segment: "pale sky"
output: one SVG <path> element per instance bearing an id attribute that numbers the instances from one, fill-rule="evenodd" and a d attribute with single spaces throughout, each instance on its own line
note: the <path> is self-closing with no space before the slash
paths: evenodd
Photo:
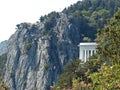
<path id="1" fill-rule="evenodd" d="M 39 20 L 40 16 L 43 15 L 50 13 L 52 11 L 56 11 L 60 12 L 61 11 L 66 7 L 70 6 L 71 4 L 75 3 L 81 0 L 0 0 L 0 42 L 4 40 L 6 40 L 16 31 L 15 28 L 17 24 L 24 22 L 28 22 L 33 23 Z"/>

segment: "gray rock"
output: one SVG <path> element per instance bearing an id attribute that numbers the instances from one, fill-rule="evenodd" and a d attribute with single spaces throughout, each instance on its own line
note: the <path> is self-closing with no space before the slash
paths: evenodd
<path id="1" fill-rule="evenodd" d="M 0 55 L 7 53 L 8 50 L 7 45 L 7 40 L 3 41 L 0 43 Z"/>
<path id="2" fill-rule="evenodd" d="M 78 51 L 79 51 L 77 46 L 80 40 L 79 34 L 74 27 L 69 21 L 69 19 L 65 14 L 61 13 L 60 12 L 60 17 L 56 19 L 56 25 L 53 26 L 52 30 L 45 30 L 44 27 L 44 23 L 46 22 L 41 22 L 36 24 L 24 23 L 17 25 L 18 30 L 11 37 L 8 41 L 8 53 L 6 66 L 5 81 L 8 85 L 10 88 L 10 90 L 50 90 L 50 86 L 55 84 L 57 81 L 59 77 L 59 76 L 63 70 L 63 67 L 68 61 L 73 60 L 78 57 Z"/>

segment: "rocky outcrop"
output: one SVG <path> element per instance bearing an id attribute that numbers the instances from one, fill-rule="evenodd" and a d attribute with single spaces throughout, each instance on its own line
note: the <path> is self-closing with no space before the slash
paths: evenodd
<path id="1" fill-rule="evenodd" d="M 52 28 L 48 27 L 51 29 L 45 29 L 45 23 L 49 23 L 47 22 L 49 18 L 48 16 L 46 20 L 45 20 L 41 22 L 37 22 L 36 24 L 24 23 L 17 25 L 17 31 L 11 37 L 8 41 L 8 53 L 6 66 L 5 81 L 8 85 L 10 88 L 10 90 L 50 90 L 50 86 L 55 84 L 58 79 L 60 74 L 63 70 L 63 67 L 68 61 L 73 60 L 78 57 L 78 46 L 77 46 L 80 40 L 80 36 L 79 33 L 73 25 L 69 22 L 69 18 L 64 14 L 63 13 L 59 13 L 59 18 L 54 18 L 54 25 L 52 25 Z"/>
<path id="2" fill-rule="evenodd" d="M 63 67 L 68 61 L 73 60 L 78 57 L 78 46 L 79 42 L 84 41 L 90 41 L 95 39 L 96 33 L 98 28 L 103 28 L 104 24 L 108 21 L 110 17 L 112 17 L 115 11 L 116 11 L 120 4 L 119 0 L 109 0 L 109 3 L 106 4 L 106 1 L 103 0 L 96 2 L 97 0 L 94 2 L 91 0 L 83 0 L 63 10 L 63 13 L 59 13 L 53 12 L 40 18 L 40 22 L 34 23 L 36 24 L 26 23 L 22 23 L 17 25 L 17 29 L 15 33 L 12 35 L 8 41 L 8 50 L 5 74 L 4 82 L 10 87 L 10 90 L 50 90 L 50 86 L 55 84 L 57 81 L 61 72 L 63 71 Z M 102 14 L 98 13 L 102 12 Z M 67 14 L 62 14 L 65 13 Z"/>
<path id="3" fill-rule="evenodd" d="M 7 53 L 8 48 L 7 47 L 7 40 L 3 41 L 0 43 L 0 55 Z"/>

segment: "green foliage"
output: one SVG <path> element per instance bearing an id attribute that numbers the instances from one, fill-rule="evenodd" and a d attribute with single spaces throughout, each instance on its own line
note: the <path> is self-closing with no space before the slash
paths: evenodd
<path id="1" fill-rule="evenodd" d="M 112 18 L 109 24 L 110 25 L 107 25 L 104 29 L 99 31 L 97 36 L 98 46 L 98 50 L 100 55 L 104 57 L 106 57 L 102 59 L 107 59 L 113 62 L 113 64 L 120 64 L 120 10 L 115 14 L 114 18 Z"/>
<path id="2" fill-rule="evenodd" d="M 89 88 L 87 87 L 86 86 L 88 86 L 90 87 L 92 82 L 90 78 L 89 77 L 90 74 L 94 72 L 97 72 L 100 67 L 102 63 L 101 61 L 97 60 L 91 60 L 85 63 L 81 63 L 81 61 L 79 60 L 74 60 L 76 61 L 72 61 L 65 65 L 64 68 L 64 73 L 60 75 L 60 79 L 58 81 L 56 85 L 56 88 L 60 88 L 56 90 L 62 90 L 64 88 L 68 89 L 71 88 L 76 88 L 74 87 L 79 88 Z M 78 85 L 80 87 L 78 87 L 74 85 Z M 83 89 L 79 89 L 77 90 L 81 90 Z M 84 87 L 84 84 L 85 86 L 86 87 Z"/>
<path id="3" fill-rule="evenodd" d="M 45 71 L 46 70 L 51 66 L 49 64 L 45 64 L 44 67 Z"/>
<path id="4" fill-rule="evenodd" d="M 79 35 L 80 35 L 79 42 L 84 41 L 82 35 L 83 33 L 85 38 L 86 37 L 90 38 L 91 42 L 92 40 L 93 42 L 96 37 L 97 29 L 99 28 L 103 28 L 104 26 L 107 22 L 109 18 L 113 17 L 114 13 L 117 11 L 120 6 L 120 0 L 84 0 L 80 1 L 75 4 L 70 6 L 71 7 L 65 8 L 62 12 L 66 14 L 67 14 L 69 21 L 73 27 L 73 29 L 78 31 Z M 48 33 L 50 34 L 54 33 L 52 32 L 54 27 L 55 27 L 58 20 L 61 16 L 61 14 L 59 13 L 54 11 L 47 15 L 43 16 L 40 17 L 40 22 L 44 23 L 44 29 L 46 32 L 44 33 Z M 77 37 L 76 40 L 78 39 Z"/>
<path id="5" fill-rule="evenodd" d="M 100 30 L 99 30 L 97 35 L 98 47 L 98 54 L 100 59 L 104 60 L 104 63 L 99 70 L 99 72 L 92 73 L 90 76 L 92 80 L 93 84 L 92 88 L 95 90 L 120 90 L 120 10 L 113 16 L 115 17 L 111 19 L 109 23 L 102 31 Z M 112 63 L 112 64 L 110 63 L 111 61 Z"/>
<path id="6" fill-rule="evenodd" d="M 68 89 L 72 88 L 74 90 L 120 90 L 120 10 L 119 10 L 110 21 L 108 25 L 106 25 L 104 29 L 98 31 L 97 36 L 98 48 L 98 52 L 97 56 L 94 56 L 90 57 L 90 61 L 88 61 L 85 63 L 80 63 L 82 62 L 76 60 L 65 65 L 63 74 L 61 74 L 60 78 L 57 83 L 56 86 L 57 90 Z M 74 24 L 77 27 L 81 28 L 81 21 L 83 21 L 83 31 L 80 31 L 81 35 L 83 35 L 83 40 L 87 41 L 89 39 L 89 35 L 87 35 L 86 29 L 90 29 L 90 30 L 94 29 L 103 28 L 103 27 L 107 22 L 109 18 L 113 16 L 114 12 L 116 12 L 120 6 L 120 0 L 83 0 L 63 11 L 64 13 L 69 14 L 74 17 L 72 17 L 70 18 L 70 22 Z M 92 34 L 93 36 L 93 31 Z M 112 65 L 111 63 L 112 61 Z"/>
<path id="7" fill-rule="evenodd" d="M 90 75 L 91 78 L 93 82 L 93 86 L 94 90 L 120 90 L 120 65 L 116 65 L 110 66 L 103 65 L 100 69 L 99 72 L 94 73 Z"/>
<path id="8" fill-rule="evenodd" d="M 83 41 L 88 42 L 92 41 L 91 40 L 89 37 L 85 37 L 84 36 Z"/>
<path id="9" fill-rule="evenodd" d="M 45 14 L 45 16 L 41 16 L 40 19 L 41 22 L 44 22 L 44 27 L 46 31 L 48 31 L 52 29 L 56 24 L 56 20 L 60 17 L 59 14 L 60 13 L 58 13 L 54 11 L 55 12 L 52 12 L 46 16 Z"/>
<path id="10" fill-rule="evenodd" d="M 7 54 L 4 54 L 0 56 L 0 82 L 1 82 L 4 76 L 5 70 L 5 65 L 7 58 Z"/>
<path id="11" fill-rule="evenodd" d="M 76 73 L 75 71 L 78 66 L 80 62 L 80 60 L 75 60 L 77 61 L 71 61 L 67 64 L 64 66 L 64 72 L 65 73 L 61 74 L 60 78 L 57 83 L 56 88 L 59 88 L 60 90 L 64 88 L 71 88 L 72 86 L 72 79 L 76 76 L 75 72 Z"/>
<path id="12" fill-rule="evenodd" d="M 66 14 L 67 14 L 69 21 L 70 24 L 72 25 L 73 29 L 77 31 L 80 36 L 79 35 L 79 40 L 76 36 L 76 39 L 74 39 L 80 41 L 78 42 L 84 41 L 87 41 L 83 38 L 86 37 L 90 38 L 89 39 L 88 41 L 94 41 L 94 40 L 96 37 L 97 29 L 100 28 L 100 29 L 104 27 L 104 26 L 107 22 L 109 18 L 113 17 L 114 13 L 117 11 L 120 6 L 120 0 L 83 0 L 81 1 L 80 1 L 75 4 L 70 6 L 71 7 L 65 8 L 62 12 Z M 43 16 L 40 17 L 40 22 L 44 23 L 44 29 L 46 32 L 44 33 L 49 33 L 51 35 L 53 32 L 53 28 L 55 27 L 58 20 L 61 16 L 61 14 L 57 12 L 54 11 L 47 15 Z M 77 41 L 74 41 L 75 44 L 79 44 L 75 42 L 77 42 Z M 82 36 L 83 33 L 84 35 L 84 37 Z M 71 37 L 72 39 L 72 36 Z"/>
<path id="13" fill-rule="evenodd" d="M 29 51 L 32 46 L 32 41 L 31 43 L 30 41 L 26 43 L 24 47 L 26 53 Z"/>
<path id="14" fill-rule="evenodd" d="M 97 29 L 99 28 L 103 28 L 105 24 L 107 24 L 109 18 L 113 17 L 114 13 L 117 11 L 120 6 L 120 0 L 83 0 L 76 3 L 77 4 L 72 5 L 66 9 L 63 10 L 63 12 L 67 14 L 69 17 L 70 15 L 70 21 L 76 28 L 77 26 L 77 30 L 80 32 L 80 36 L 82 34 L 84 34 L 86 38 L 87 37 L 91 39 L 92 41 L 96 38 L 95 34 L 97 33 Z M 80 40 L 83 41 L 82 39 Z M 82 36 L 80 37 L 82 38 Z"/>
<path id="15" fill-rule="evenodd" d="M 9 90 L 8 84 L 7 86 L 4 82 L 1 82 L 0 85 L 0 90 Z"/>
<path id="16" fill-rule="evenodd" d="M 82 68 L 81 67 L 79 71 L 78 69 L 78 74 L 79 74 L 76 79 L 73 79 L 73 89 L 80 90 L 82 90 L 84 87 L 84 90 L 116 90 L 120 90 L 120 46 L 119 48 L 120 44 L 120 11 L 119 11 L 115 14 L 114 18 L 111 19 L 109 25 L 106 26 L 103 30 L 104 31 L 99 31 L 98 34 L 97 38 L 98 44 L 98 55 L 100 60 L 97 60 L 100 62 L 96 62 L 96 60 L 91 63 L 91 61 L 86 62 L 84 65 L 84 69 Z M 89 67 L 88 71 L 85 75 L 87 74 L 87 79 L 82 79 L 82 82 L 80 76 L 83 76 L 80 73 L 81 70 L 85 70 L 86 72 L 85 68 L 87 68 Z M 88 77 L 90 78 L 91 82 L 86 81 L 89 80 Z M 113 62 L 112 65 L 108 62 Z M 87 64 L 88 62 L 88 66 Z"/>

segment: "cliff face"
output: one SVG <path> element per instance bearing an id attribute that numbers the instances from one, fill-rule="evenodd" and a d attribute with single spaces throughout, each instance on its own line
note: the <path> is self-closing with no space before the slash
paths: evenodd
<path id="1" fill-rule="evenodd" d="M 7 45 L 7 40 L 6 40 L 0 43 L 0 55 L 7 53 L 7 48 L 8 50 Z"/>
<path id="2" fill-rule="evenodd" d="M 10 39 L 8 41 L 8 52 L 6 66 L 5 80 L 4 78 L 5 83 L 7 83 L 10 88 L 10 90 L 48 90 L 50 89 L 50 85 L 54 85 L 58 79 L 59 78 L 59 74 L 63 71 L 63 65 L 65 65 L 68 61 L 73 60 L 78 57 L 78 52 L 79 50 L 77 45 L 78 45 L 80 41 L 90 41 L 95 39 L 96 29 L 99 28 L 103 28 L 104 25 L 109 18 L 113 16 L 113 14 L 118 8 L 120 4 L 120 0 L 108 0 L 108 3 L 106 3 L 106 0 L 96 0 L 95 2 L 92 0 L 82 0 L 84 1 L 80 1 L 74 5 L 71 6 L 67 9 L 63 10 L 63 13 L 56 13 L 54 12 L 45 16 L 40 18 L 40 22 L 38 22 L 34 24 L 26 23 L 22 23 L 18 25 L 17 26 L 17 30 L 14 35 L 12 35 Z M 67 14 L 68 16 L 64 15 Z"/>
<path id="3" fill-rule="evenodd" d="M 17 25 L 17 30 L 14 35 L 12 35 L 10 39 L 8 41 L 8 51 L 6 67 L 5 80 L 5 81 L 8 85 L 10 88 L 10 90 L 49 90 L 51 85 L 53 85 L 58 79 L 59 75 L 63 70 L 63 65 L 67 63 L 68 61 L 73 60 L 78 57 L 78 50 L 79 52 L 78 46 L 77 46 L 80 40 L 80 36 L 78 31 L 75 28 L 69 21 L 68 17 L 65 14 L 61 13 L 59 14 L 59 18 L 55 18 L 54 23 L 55 21 L 55 23 L 50 30 L 46 29 L 45 30 L 45 25 L 46 21 L 37 23 L 36 24 L 24 23 Z"/>

